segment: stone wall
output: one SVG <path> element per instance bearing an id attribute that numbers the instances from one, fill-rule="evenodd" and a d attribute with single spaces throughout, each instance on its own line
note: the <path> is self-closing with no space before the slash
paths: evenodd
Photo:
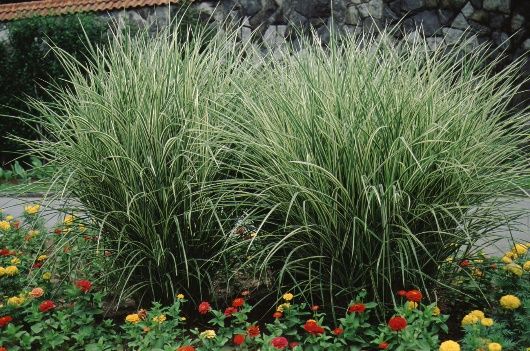
<path id="1" fill-rule="evenodd" d="M 496 46 L 506 50 L 512 57 L 529 54 L 530 46 L 530 0 L 333 0 L 223 0 L 219 1 L 201 1 L 194 6 L 207 14 L 215 13 L 216 18 L 237 18 L 249 30 L 257 30 L 261 32 L 263 39 L 273 45 L 293 37 L 296 30 L 314 27 L 324 42 L 329 38 L 329 29 L 347 33 L 373 30 L 374 25 L 380 28 L 387 26 L 399 28 L 395 32 L 397 39 L 410 40 L 417 36 L 417 28 L 421 27 L 431 45 L 453 44 L 464 35 L 473 43 L 491 42 Z"/>

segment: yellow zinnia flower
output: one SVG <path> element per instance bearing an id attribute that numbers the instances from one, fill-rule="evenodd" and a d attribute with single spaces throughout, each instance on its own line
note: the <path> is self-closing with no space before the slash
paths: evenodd
<path id="1" fill-rule="evenodd" d="M 478 323 L 480 320 L 480 318 L 475 315 L 469 314 L 465 316 L 464 316 L 461 322 L 462 327 L 463 326 L 472 325 Z"/>
<path id="2" fill-rule="evenodd" d="M 0 267 L 0 277 L 1 277 L 6 274 L 5 272 L 5 268 L 4 267 Z"/>
<path id="3" fill-rule="evenodd" d="M 15 257 L 11 259 L 10 262 L 13 265 L 17 265 L 21 263 L 21 260 L 17 257 Z"/>
<path id="4" fill-rule="evenodd" d="M 526 253 L 528 250 L 528 249 L 525 244 L 517 243 L 519 244 L 515 244 L 514 248 L 512 250 L 513 253 L 518 255 L 522 255 Z"/>
<path id="5" fill-rule="evenodd" d="M 52 276 L 51 272 L 45 272 L 44 274 L 43 272 L 42 279 L 45 280 L 50 280 Z"/>
<path id="6" fill-rule="evenodd" d="M 153 322 L 161 324 L 162 323 L 165 321 L 166 321 L 166 316 L 163 314 L 161 314 L 161 315 L 153 317 Z"/>
<path id="7" fill-rule="evenodd" d="M 282 296 L 284 300 L 289 302 L 290 301 L 294 298 L 294 295 L 291 293 L 286 293 Z"/>
<path id="8" fill-rule="evenodd" d="M 182 293 L 176 295 L 176 297 L 177 299 L 182 300 L 185 298 L 184 294 L 180 294 Z"/>
<path id="9" fill-rule="evenodd" d="M 10 230 L 11 226 L 10 228 L 10 223 L 7 221 L 0 221 L 0 230 L 5 231 L 6 231 Z"/>
<path id="10" fill-rule="evenodd" d="M 68 226 L 68 225 L 72 225 L 75 219 L 75 216 L 68 214 L 64 216 L 63 223 Z"/>
<path id="11" fill-rule="evenodd" d="M 284 310 L 289 308 L 290 306 L 290 304 L 288 303 L 284 303 L 282 304 L 277 307 L 277 311 L 282 312 L 284 312 Z"/>
<path id="12" fill-rule="evenodd" d="M 9 276 L 13 276 L 19 273 L 19 271 L 17 267 L 15 266 L 8 266 L 6 267 L 5 268 L 5 275 Z"/>
<path id="13" fill-rule="evenodd" d="M 470 315 L 476 316 L 479 320 L 483 320 L 481 319 L 485 318 L 485 316 L 484 312 L 483 312 L 479 310 L 474 310 L 469 313 L 469 315 Z"/>
<path id="14" fill-rule="evenodd" d="M 5 217 L 6 221 L 12 221 L 14 218 L 14 216 L 10 215 L 8 215 Z"/>
<path id="15" fill-rule="evenodd" d="M 523 269 L 520 265 L 513 263 L 511 263 L 507 265 L 506 264 L 505 268 L 507 271 L 519 277 L 521 277 L 523 273 Z"/>
<path id="16" fill-rule="evenodd" d="M 417 308 L 418 307 L 418 303 L 417 303 L 413 301 L 407 301 L 406 306 L 408 310 L 413 310 Z"/>
<path id="17" fill-rule="evenodd" d="M 498 343 L 489 343 L 488 346 L 488 351 L 501 351 L 503 346 Z"/>
<path id="18" fill-rule="evenodd" d="M 435 316 L 439 316 L 441 313 L 441 311 L 439 307 L 437 306 L 435 306 L 432 311 L 432 315 Z"/>
<path id="19" fill-rule="evenodd" d="M 481 321 L 481 323 L 483 326 L 490 327 L 494 324 L 494 322 L 492 318 L 483 318 Z"/>
<path id="20" fill-rule="evenodd" d="M 25 299 L 22 297 L 18 296 L 15 296 L 8 298 L 7 303 L 9 305 L 18 307 L 19 306 L 24 303 Z"/>
<path id="21" fill-rule="evenodd" d="M 513 310 L 518 308 L 521 306 L 521 302 L 519 298 L 517 296 L 511 295 L 506 295 L 500 298 L 500 304 L 504 309 Z"/>
<path id="22" fill-rule="evenodd" d="M 199 336 L 202 338 L 211 339 L 215 338 L 216 336 L 216 334 L 214 330 L 206 330 L 202 332 L 201 332 Z"/>
<path id="23" fill-rule="evenodd" d="M 32 204 L 24 207 L 24 212 L 29 215 L 33 215 L 39 212 L 41 207 L 39 204 Z"/>
<path id="24" fill-rule="evenodd" d="M 512 263 L 513 261 L 510 257 L 506 256 L 503 256 L 502 258 L 502 262 L 506 264 Z"/>
<path id="25" fill-rule="evenodd" d="M 452 340 L 448 340 L 443 342 L 442 342 L 439 348 L 439 351 L 459 351 L 461 350 L 460 345 L 456 342 Z"/>
<path id="26" fill-rule="evenodd" d="M 136 314 L 130 314 L 126 316 L 125 321 L 129 323 L 135 324 L 139 322 L 140 322 L 141 319 L 139 315 L 135 313 Z"/>
<path id="27" fill-rule="evenodd" d="M 46 255 L 40 255 L 37 259 L 37 261 L 44 261 L 49 257 Z"/>
<path id="28" fill-rule="evenodd" d="M 526 271 L 530 271 L 530 260 L 528 261 L 526 261 L 523 265 L 523 269 Z"/>

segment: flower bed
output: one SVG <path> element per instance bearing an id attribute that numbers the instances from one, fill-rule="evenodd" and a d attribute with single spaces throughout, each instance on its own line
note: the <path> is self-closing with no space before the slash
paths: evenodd
<path id="1" fill-rule="evenodd" d="M 96 350 L 169 350 L 192 351 L 218 350 L 228 347 L 238 350 L 434 350 L 446 351 L 466 350 L 523 350 L 530 346 L 530 264 L 527 245 L 518 244 L 502 258 L 482 258 L 445 262 L 444 270 L 451 273 L 452 284 L 458 284 L 468 293 L 487 290 L 482 301 L 484 309 L 467 310 L 461 321 L 463 336 L 459 341 L 447 340 L 449 315 L 433 301 L 429 303 L 422 292 L 416 289 L 397 291 L 394 307 L 387 310 L 383 319 L 376 303 L 367 301 L 367 291 L 361 291 L 351 303 L 337 312 L 341 317 L 335 319 L 325 313 L 320 306 L 307 304 L 301 297 L 290 292 L 283 294 L 272 312 L 258 321 L 250 319 L 254 298 L 250 291 L 243 291 L 222 309 L 212 308 L 213 302 L 203 301 L 194 308 L 183 294 L 176 294 L 173 304 L 164 306 L 159 303 L 115 319 L 105 318 L 104 303 L 107 293 L 97 283 L 112 255 L 86 225 L 71 215 L 67 215 L 61 225 L 50 231 L 45 229 L 39 216 L 40 204 L 26 206 L 23 221 L 2 213 L 0 221 L 0 286 L 3 295 L 0 311 L 0 350 L 66 350 L 73 349 Z M 446 298 L 462 302 L 462 294 L 444 292 Z M 471 307 L 474 303 L 467 301 L 464 306 Z M 463 312 L 453 308 L 453 313 Z"/>

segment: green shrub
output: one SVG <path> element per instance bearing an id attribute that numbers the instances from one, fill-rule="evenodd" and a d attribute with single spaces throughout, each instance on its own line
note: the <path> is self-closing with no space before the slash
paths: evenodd
<path id="1" fill-rule="evenodd" d="M 109 284 L 125 294 L 136 292 L 138 298 L 172 301 L 177 291 L 197 299 L 213 291 L 208 288 L 218 269 L 210 264 L 224 244 L 223 219 L 213 211 L 203 187 L 221 175 L 214 157 L 219 151 L 208 144 L 216 145 L 209 123 L 211 106 L 228 93 L 239 61 L 237 48 L 218 41 L 206 47 L 203 40 L 210 40 L 210 30 L 194 33 L 194 39 L 183 43 L 172 31 L 164 31 L 156 37 L 116 35 L 107 50 L 94 52 L 91 65 L 82 68 L 64 52 L 60 52 L 68 67 L 71 89 L 56 93 L 55 103 L 34 103 L 44 122 L 46 141 L 34 145 L 36 152 L 47 155 L 60 168 L 59 175 L 66 175 L 65 195 L 78 199 L 84 213 L 88 213 L 101 228 L 101 235 L 107 239 L 113 252 L 113 266 L 107 278 Z"/>
<path id="2" fill-rule="evenodd" d="M 528 113 L 509 111 L 506 106 L 518 89 L 513 83 L 519 66 L 513 65 L 497 74 L 492 73 L 494 65 L 484 66 L 485 50 L 467 52 L 459 49 L 431 52 L 421 43 L 393 46 L 387 34 L 371 42 L 364 37 L 361 45 L 352 37 L 325 49 L 315 43 L 306 43 L 303 51 L 293 56 L 287 51 L 270 59 L 272 64 L 258 73 L 227 111 L 223 131 L 232 148 L 227 154 L 226 166 L 236 178 L 216 183 L 224 208 L 236 207 L 260 224 L 256 239 L 266 246 L 254 259 L 258 272 L 279 289 L 294 285 L 308 297 L 331 304 L 350 299 L 356 290 L 365 287 L 378 300 L 392 300 L 391 291 L 415 286 L 425 288 L 436 280 L 439 263 L 463 247 L 468 248 L 480 239 L 490 238 L 493 231 L 508 219 L 501 210 L 528 174 L 528 159 L 517 145 L 529 139 L 523 125 L 529 121 Z"/>
<path id="3" fill-rule="evenodd" d="M 44 89 L 52 81 L 63 82 L 67 75 L 58 58 L 50 52 L 50 45 L 55 45 L 67 51 L 74 57 L 82 62 L 86 61 L 87 48 L 86 43 L 87 38 L 93 45 L 103 44 L 106 40 L 107 25 L 98 19 L 95 14 L 79 14 L 73 15 L 42 17 L 35 17 L 8 22 L 9 38 L 8 42 L 0 45 L 0 115 L 20 116 L 26 113 L 35 113 L 25 101 L 27 97 L 43 99 L 49 99 Z M 9 161 L 22 151 L 21 144 L 8 138 L 9 134 L 27 138 L 36 138 L 38 133 L 35 129 L 39 125 L 35 123 L 27 124 L 20 119 L 1 117 L 0 122 L 0 127 L 4 132 L 0 138 L 0 147 L 2 151 L 2 161 Z"/>

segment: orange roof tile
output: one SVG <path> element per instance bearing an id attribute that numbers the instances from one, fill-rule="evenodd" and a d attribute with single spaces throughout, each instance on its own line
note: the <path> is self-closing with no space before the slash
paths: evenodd
<path id="1" fill-rule="evenodd" d="M 0 4 L 0 21 L 5 21 L 28 17 L 35 15 L 55 15 L 80 12 L 93 11 L 108 11 L 134 7 L 153 6 L 180 2 L 180 0 L 40 0 L 38 1 L 31 1 L 19 3 L 5 4 Z"/>

